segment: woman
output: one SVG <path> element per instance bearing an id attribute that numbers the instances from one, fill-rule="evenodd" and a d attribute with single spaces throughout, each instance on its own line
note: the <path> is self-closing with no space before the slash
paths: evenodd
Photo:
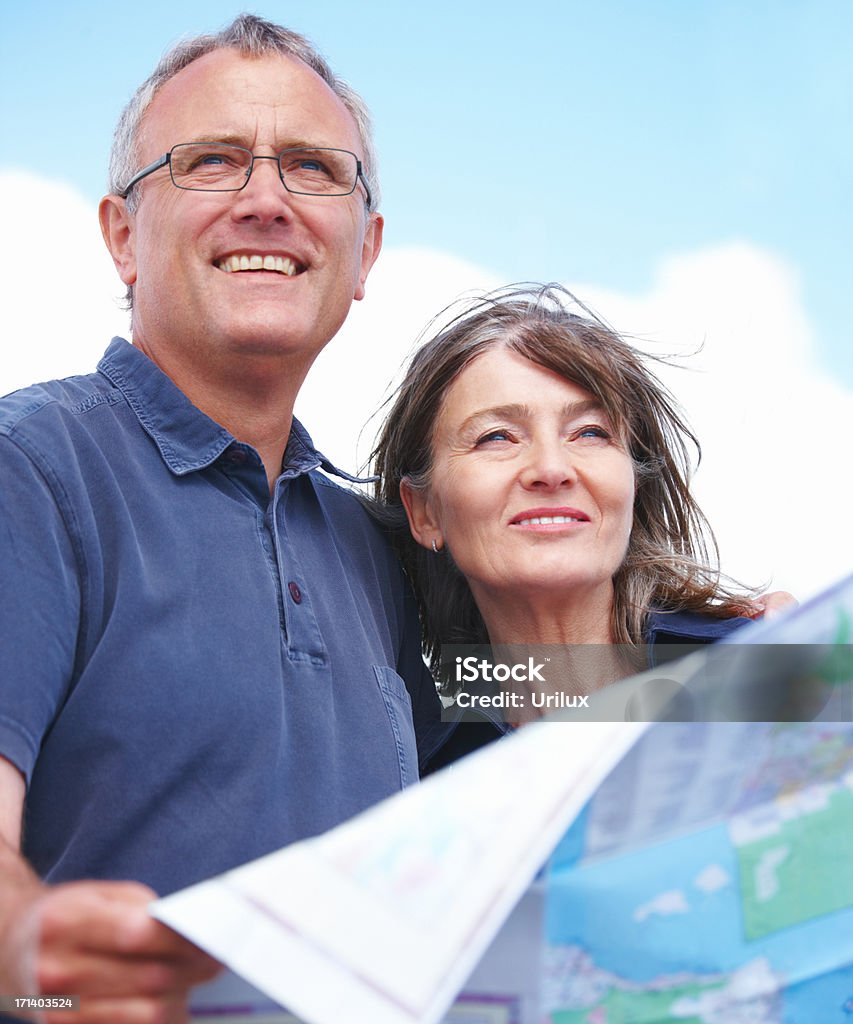
<path id="1" fill-rule="evenodd" d="M 434 672 L 440 673 L 442 644 L 619 644 L 637 652 L 641 644 L 706 642 L 718 638 L 759 612 L 760 606 L 725 586 L 708 558 L 717 551 L 713 536 L 688 487 L 690 447 L 699 445 L 645 358 L 559 286 L 517 287 L 489 296 L 459 316 L 417 351 L 385 422 L 374 453 L 377 493 L 416 593 L 423 622 L 425 648 Z M 586 686 L 600 686 L 612 679 L 612 665 Z"/>

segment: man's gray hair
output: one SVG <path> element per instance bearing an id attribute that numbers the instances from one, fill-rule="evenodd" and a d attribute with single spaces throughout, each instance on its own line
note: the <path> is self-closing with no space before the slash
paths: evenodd
<path id="1" fill-rule="evenodd" d="M 109 189 L 112 194 L 122 194 L 127 184 L 139 168 L 139 141 L 141 124 L 146 111 L 160 87 L 184 68 L 206 54 L 219 49 L 237 49 L 243 56 L 254 57 L 278 54 L 299 59 L 319 75 L 340 99 L 356 123 L 363 154 L 363 171 L 371 196 L 371 211 L 377 207 L 379 199 L 376 158 L 370 114 L 363 100 L 346 82 L 336 76 L 326 61 L 302 35 L 251 14 L 242 14 L 219 33 L 203 35 L 180 42 L 165 54 L 149 78 L 139 86 L 122 113 L 115 131 L 110 159 Z M 138 194 L 135 187 L 126 199 L 128 207 L 133 213 L 138 202 Z"/>

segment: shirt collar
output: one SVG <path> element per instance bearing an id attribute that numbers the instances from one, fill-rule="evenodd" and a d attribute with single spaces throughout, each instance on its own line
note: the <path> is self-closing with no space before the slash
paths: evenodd
<path id="1" fill-rule="evenodd" d="M 140 350 L 122 338 L 114 338 L 97 368 L 121 392 L 142 426 L 155 443 L 169 469 L 177 475 L 184 475 L 207 466 L 217 459 L 234 440 L 230 433 L 201 412 L 159 367 Z"/>
<path id="2" fill-rule="evenodd" d="M 379 478 L 374 476 L 360 477 L 349 473 L 339 468 L 329 459 L 316 449 L 306 428 L 294 417 L 292 421 L 291 431 L 285 451 L 282 466 L 282 475 L 287 478 L 319 468 L 348 482 L 360 484 L 372 483 Z"/>
<path id="3" fill-rule="evenodd" d="M 116 337 L 111 342 L 97 368 L 122 394 L 145 430 L 157 446 L 164 461 L 172 472 L 180 476 L 202 469 L 211 464 L 235 441 L 233 435 L 197 408 L 163 371 L 139 349 L 122 338 Z M 307 430 L 294 417 L 282 465 L 282 475 L 289 478 L 320 468 L 350 482 L 363 483 L 370 481 L 353 476 L 338 468 L 315 448 Z"/>
<path id="4" fill-rule="evenodd" d="M 725 618 L 714 618 L 705 614 L 685 611 L 678 612 L 654 610 L 648 616 L 645 637 L 645 642 L 650 645 L 658 643 L 710 643 L 722 638 L 734 630 L 750 621 L 744 617 Z"/>

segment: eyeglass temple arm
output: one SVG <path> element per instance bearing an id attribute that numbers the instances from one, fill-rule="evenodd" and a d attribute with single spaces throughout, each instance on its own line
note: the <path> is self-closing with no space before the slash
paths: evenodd
<path id="1" fill-rule="evenodd" d="M 119 195 L 123 198 L 127 198 L 132 188 L 142 179 L 157 170 L 170 163 L 171 157 L 171 152 L 165 154 L 152 163 L 135 174 Z"/>
<path id="2" fill-rule="evenodd" d="M 371 209 L 372 203 L 372 196 L 365 175 L 364 175 L 361 161 L 357 159 L 357 176 L 362 182 L 366 195 L 368 211 Z"/>

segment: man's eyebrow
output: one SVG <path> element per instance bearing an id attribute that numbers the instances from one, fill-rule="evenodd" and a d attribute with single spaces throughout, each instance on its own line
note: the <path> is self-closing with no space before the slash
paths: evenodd
<path id="1" fill-rule="evenodd" d="M 286 145 L 281 147 L 281 149 L 307 149 L 342 148 L 338 146 L 330 146 L 323 143 L 319 143 L 315 140 L 308 140 L 297 138 L 293 138 L 288 141 Z"/>
<path id="2" fill-rule="evenodd" d="M 188 141 L 195 144 L 200 143 L 219 143 L 237 145 L 248 148 L 246 144 L 247 140 L 245 134 L 239 132 L 214 130 L 215 131 L 201 132 L 196 133 L 196 137 Z"/>
<path id="3" fill-rule="evenodd" d="M 206 134 L 199 134 L 197 138 L 192 140 L 195 144 L 207 142 L 227 144 L 239 146 L 246 149 L 253 149 L 245 133 L 234 131 L 214 131 Z M 284 144 L 277 142 L 273 145 L 277 153 L 289 149 L 306 149 L 331 148 L 313 141 L 309 141 L 299 138 L 291 138 Z"/>
<path id="4" fill-rule="evenodd" d="M 504 405 L 486 408 L 478 410 L 465 419 L 461 425 L 460 430 L 474 429 L 482 423 L 494 420 L 526 420 L 532 418 L 534 412 L 529 405 L 522 403 L 513 403 Z M 567 420 L 573 420 L 592 413 L 604 414 L 604 410 L 600 401 L 595 398 L 590 398 L 566 403 L 561 410 L 562 417 Z"/>

